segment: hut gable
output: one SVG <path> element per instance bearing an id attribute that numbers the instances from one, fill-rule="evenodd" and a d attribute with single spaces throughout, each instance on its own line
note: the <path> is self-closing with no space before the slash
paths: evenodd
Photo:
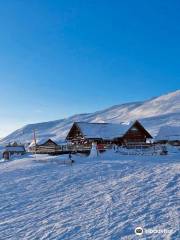
<path id="1" fill-rule="evenodd" d="M 57 146 L 57 143 L 52 140 L 53 139 L 49 139 L 45 138 L 47 139 L 37 139 L 36 142 L 36 146 Z M 35 141 L 33 140 L 31 144 L 29 146 L 30 148 L 35 146 Z"/>
<path id="2" fill-rule="evenodd" d="M 140 122 L 136 120 L 130 127 L 126 133 L 124 134 L 123 139 L 126 142 L 145 142 L 147 138 L 152 138 L 152 136 L 150 134 L 143 126 Z"/>
<path id="3" fill-rule="evenodd" d="M 39 145 L 44 146 L 57 146 L 57 143 L 52 140 L 53 139 L 48 139 L 48 140 L 41 144 Z"/>
<path id="4" fill-rule="evenodd" d="M 75 139 L 80 140 L 84 138 L 84 134 L 81 129 L 78 122 L 75 122 L 71 128 L 66 138 L 68 140 L 70 140 Z"/>

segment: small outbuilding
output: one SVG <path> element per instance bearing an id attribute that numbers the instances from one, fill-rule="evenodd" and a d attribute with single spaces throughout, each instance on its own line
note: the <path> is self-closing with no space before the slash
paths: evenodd
<path id="1" fill-rule="evenodd" d="M 155 138 L 155 142 L 158 143 L 164 144 L 168 143 L 172 145 L 179 146 L 180 146 L 180 126 L 165 126 L 161 127 L 156 137 Z"/>
<path id="2" fill-rule="evenodd" d="M 50 139 L 39 139 L 35 141 L 37 142 L 33 141 L 29 146 L 29 150 L 30 152 L 43 153 L 41 154 L 46 153 L 55 153 L 58 147 L 58 144 L 56 142 L 49 138 Z"/>
<path id="3" fill-rule="evenodd" d="M 15 144 L 11 145 L 8 145 L 6 146 L 4 151 L 3 152 L 3 158 L 6 159 L 11 159 L 9 158 L 13 155 L 24 155 L 26 152 L 25 147 L 22 145 Z"/>

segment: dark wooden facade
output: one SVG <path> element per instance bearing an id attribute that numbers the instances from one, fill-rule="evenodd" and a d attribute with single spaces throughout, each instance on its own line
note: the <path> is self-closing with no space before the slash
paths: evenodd
<path id="1" fill-rule="evenodd" d="M 83 134 L 81 130 L 78 125 L 79 124 L 75 122 L 71 128 L 66 138 L 66 140 L 70 141 L 74 143 L 85 143 L 83 142 L 87 139 L 83 136 Z"/>
<path id="2" fill-rule="evenodd" d="M 73 153 L 89 153 L 90 149 L 91 148 L 87 148 L 83 145 L 79 145 L 65 144 L 59 144 L 59 145 L 55 142 L 50 139 L 46 140 L 48 141 L 43 142 L 39 142 L 35 145 L 33 141 L 33 145 L 29 147 L 29 151 L 33 153 L 40 154 L 44 154 L 57 155 Z"/>
<path id="3" fill-rule="evenodd" d="M 6 151 L 3 152 L 3 159 L 8 160 L 10 159 L 10 152 L 6 150 Z"/>
<path id="4" fill-rule="evenodd" d="M 129 129 L 122 137 L 113 140 L 119 145 L 125 145 L 138 143 L 136 144 L 145 143 L 146 143 L 147 139 L 151 139 L 152 137 L 148 131 L 141 125 L 139 121 L 135 121 L 134 123 Z"/>

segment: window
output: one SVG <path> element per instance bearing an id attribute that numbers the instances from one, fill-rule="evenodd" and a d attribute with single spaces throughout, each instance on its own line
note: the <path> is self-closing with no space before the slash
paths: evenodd
<path id="1" fill-rule="evenodd" d="M 139 130 L 135 127 L 133 127 L 132 126 L 131 131 L 135 132 Z"/>

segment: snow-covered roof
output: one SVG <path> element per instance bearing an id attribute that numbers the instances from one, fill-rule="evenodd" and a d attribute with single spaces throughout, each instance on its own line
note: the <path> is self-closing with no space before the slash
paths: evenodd
<path id="1" fill-rule="evenodd" d="M 7 146 L 6 148 L 5 146 L 5 150 L 11 152 L 24 152 L 25 150 L 24 146 Z"/>
<path id="2" fill-rule="evenodd" d="M 100 138 L 110 140 L 119 137 L 123 136 L 130 128 L 133 124 L 134 123 L 126 124 L 121 124 L 103 123 L 92 123 L 80 122 L 75 123 L 77 124 L 83 134 L 86 138 Z"/>
<path id="3" fill-rule="evenodd" d="M 159 132 L 156 137 L 155 140 L 158 141 L 166 140 L 173 141 L 179 140 L 180 142 L 180 126 L 164 126 L 160 128 Z"/>
<path id="4" fill-rule="evenodd" d="M 37 145 L 41 145 L 45 143 L 49 140 L 51 140 L 56 143 L 56 141 L 51 138 L 42 138 L 40 139 L 36 139 L 36 143 Z M 34 147 L 35 145 L 35 141 L 33 140 L 29 146 L 30 147 Z"/>
<path id="5" fill-rule="evenodd" d="M 47 139 L 41 138 L 43 139 L 38 139 L 36 140 L 36 144 L 39 145 L 43 144 L 49 139 L 45 138 Z M 35 145 L 35 141 L 33 140 L 29 146 L 30 147 L 36 146 Z"/>

